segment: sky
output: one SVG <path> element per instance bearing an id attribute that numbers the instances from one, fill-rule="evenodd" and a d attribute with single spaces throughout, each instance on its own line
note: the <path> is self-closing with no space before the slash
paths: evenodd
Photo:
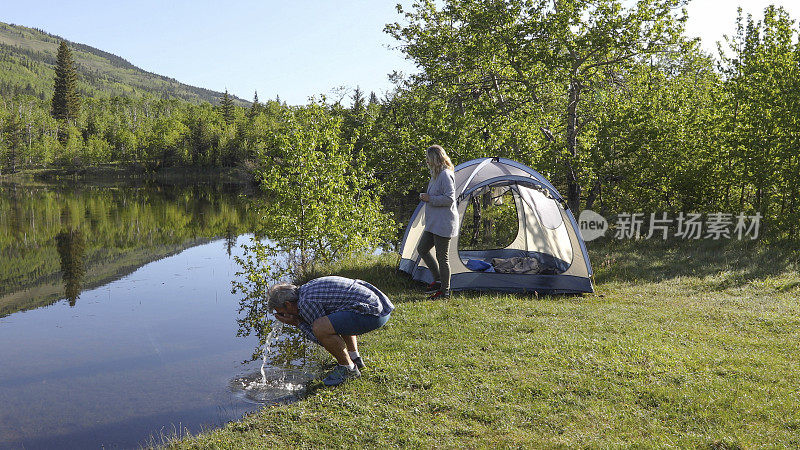
<path id="1" fill-rule="evenodd" d="M 415 68 L 396 47 L 398 43 L 382 31 L 385 24 L 401 20 L 395 9 L 396 0 L 274 0 L 221 2 L 206 0 L 73 0 L 1 0 L 0 21 L 35 28 L 118 55 L 145 70 L 174 78 L 184 83 L 219 91 L 226 91 L 249 101 L 257 90 L 260 100 L 278 97 L 290 104 L 304 104 L 312 96 L 326 95 L 330 100 L 338 100 L 342 92 L 359 86 L 362 90 L 382 96 L 393 88 L 388 75 L 394 71 L 413 73 Z M 800 0 L 692 0 L 688 7 L 687 35 L 701 37 L 704 48 L 716 55 L 716 43 L 723 35 L 735 33 L 736 6 L 760 20 L 768 3 L 783 6 L 794 20 L 800 19 Z"/>

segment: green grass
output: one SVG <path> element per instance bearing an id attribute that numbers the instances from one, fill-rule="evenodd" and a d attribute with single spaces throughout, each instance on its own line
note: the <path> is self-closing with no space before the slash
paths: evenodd
<path id="1" fill-rule="evenodd" d="M 596 244 L 591 251 L 598 284 L 596 295 L 539 298 L 486 293 L 459 294 L 449 301 L 427 301 L 415 285 L 394 272 L 394 255 L 342 264 L 329 272 L 366 279 L 385 290 L 398 305 L 387 327 L 362 337 L 362 351 L 369 365 L 362 378 L 337 388 L 312 387 L 308 398 L 291 405 L 270 407 L 219 430 L 169 443 L 174 448 L 461 447 L 615 447 L 619 446 L 729 448 L 764 446 L 800 447 L 800 338 L 798 252 L 787 247 L 737 243 L 625 243 Z"/>

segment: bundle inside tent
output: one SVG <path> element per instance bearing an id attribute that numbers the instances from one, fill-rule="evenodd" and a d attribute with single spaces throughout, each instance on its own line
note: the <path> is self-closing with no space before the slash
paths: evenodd
<path id="1" fill-rule="evenodd" d="M 460 164 L 455 169 L 456 198 L 461 224 L 459 236 L 450 245 L 451 290 L 492 290 L 512 292 L 565 293 L 593 292 L 591 265 L 574 217 L 559 193 L 541 174 L 523 164 L 504 158 L 482 158 Z M 401 259 L 398 270 L 408 273 L 416 280 L 427 283 L 434 279 L 416 249 L 424 228 L 425 213 L 424 202 L 420 202 L 411 218 L 400 247 Z"/>

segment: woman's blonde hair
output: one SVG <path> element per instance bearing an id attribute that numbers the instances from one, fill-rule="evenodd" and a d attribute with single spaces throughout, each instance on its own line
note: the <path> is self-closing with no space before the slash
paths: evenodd
<path id="1" fill-rule="evenodd" d="M 441 146 L 437 145 L 432 145 L 426 149 L 426 162 L 431 174 L 432 178 L 436 179 L 442 171 L 447 169 L 454 170 L 454 167 L 450 159 Z"/>

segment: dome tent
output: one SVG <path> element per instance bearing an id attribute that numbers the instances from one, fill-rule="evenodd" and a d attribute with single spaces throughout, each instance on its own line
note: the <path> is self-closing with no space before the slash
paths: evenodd
<path id="1" fill-rule="evenodd" d="M 511 292 L 564 293 L 593 293 L 592 271 L 585 244 L 580 234 L 576 220 L 558 191 L 539 173 L 524 165 L 508 159 L 495 157 L 471 160 L 455 167 L 455 193 L 461 226 L 459 235 L 452 240 L 449 252 L 452 290 L 491 290 Z M 413 279 L 427 283 L 433 282 L 433 277 L 416 249 L 424 228 L 425 213 L 424 202 L 420 202 L 412 215 L 400 246 L 399 270 L 408 273 Z M 507 212 L 507 220 L 502 220 L 493 215 L 496 222 L 483 228 L 504 233 L 508 238 L 497 248 L 482 248 L 470 240 L 481 234 L 476 227 L 487 220 L 480 217 L 481 205 L 501 205 Z M 474 228 L 474 235 L 465 236 L 465 226 Z M 471 221 L 465 217 L 471 208 Z"/>

